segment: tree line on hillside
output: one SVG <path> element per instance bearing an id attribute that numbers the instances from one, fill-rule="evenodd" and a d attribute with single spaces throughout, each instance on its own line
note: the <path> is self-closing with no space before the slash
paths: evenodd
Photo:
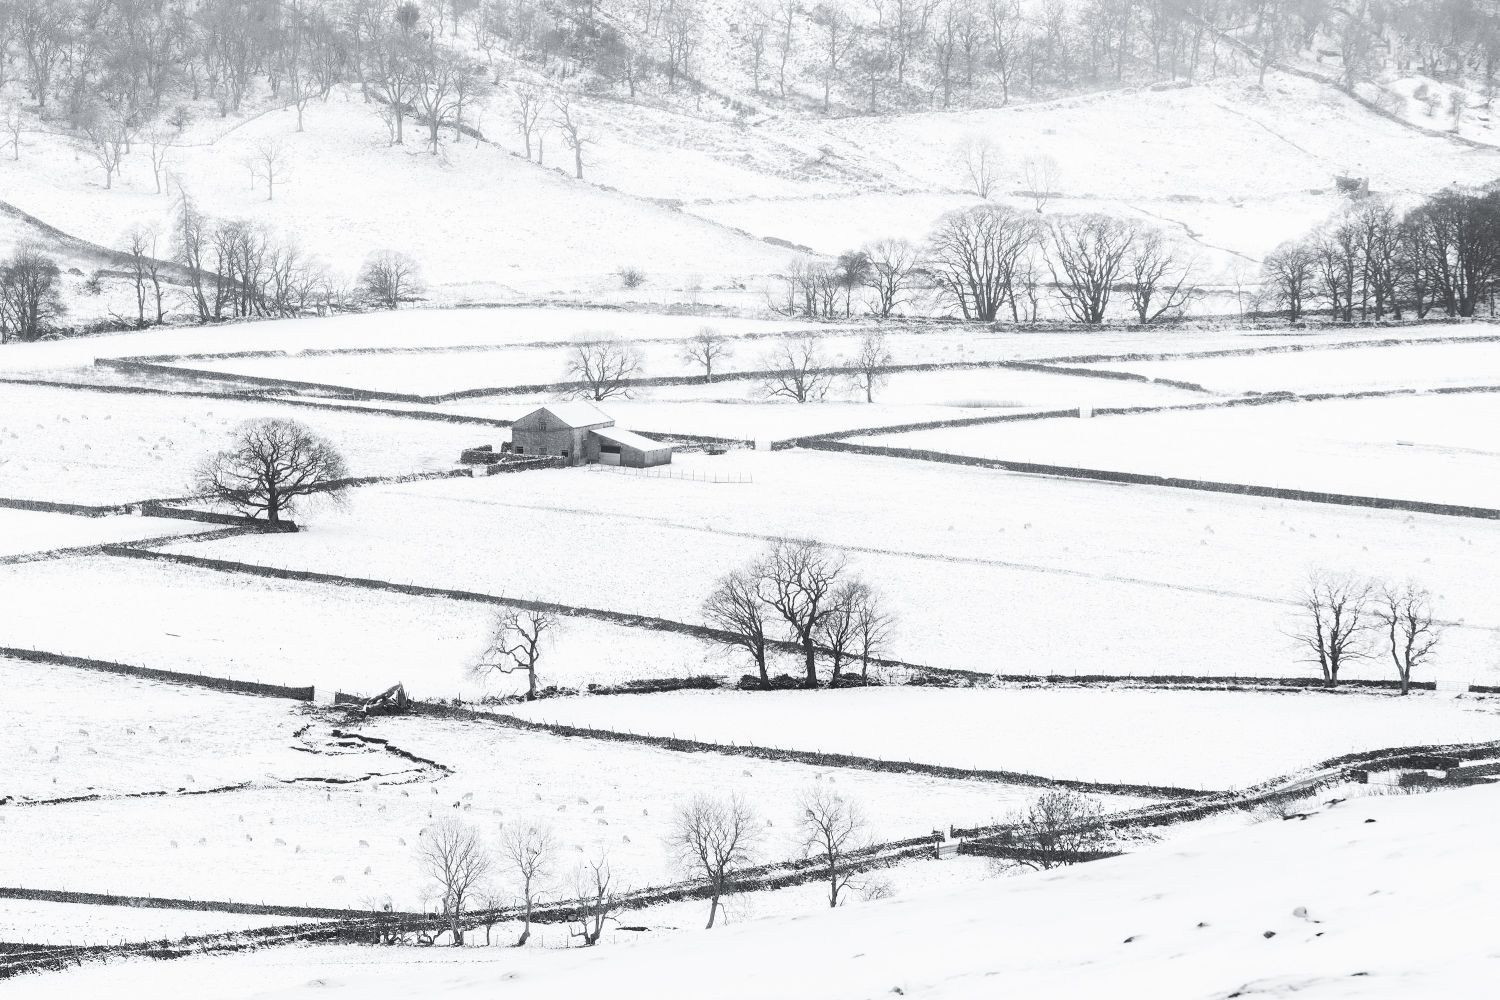
<path id="1" fill-rule="evenodd" d="M 855 311 L 855 292 L 868 293 L 863 308 L 883 319 L 912 304 L 917 294 L 930 294 L 942 309 L 965 320 L 1037 322 L 1044 294 L 1055 297 L 1065 318 L 1088 326 L 1103 323 L 1117 294 L 1128 298 L 1130 313 L 1142 325 L 1178 316 L 1200 293 L 1192 281 L 1195 261 L 1155 225 L 1100 213 L 1044 218 L 1037 212 L 1000 204 L 984 204 L 944 215 L 922 245 L 899 239 L 879 240 L 828 263 L 793 261 L 770 304 L 781 315 L 827 318 L 848 317 Z"/>
<path id="2" fill-rule="evenodd" d="M 1494 316 L 1496 295 L 1500 288 L 1500 185 L 1483 192 L 1450 187 L 1402 214 L 1385 198 L 1365 197 L 1306 237 L 1283 244 L 1266 257 L 1263 270 L 1266 289 L 1274 304 L 1296 324 L 1314 304 L 1321 304 L 1335 321 L 1425 318 L 1434 313 L 1449 317 L 1472 317 L 1483 310 Z"/>

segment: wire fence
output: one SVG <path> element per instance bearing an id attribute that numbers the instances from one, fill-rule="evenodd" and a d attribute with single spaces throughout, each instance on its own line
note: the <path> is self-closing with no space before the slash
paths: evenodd
<path id="1" fill-rule="evenodd" d="M 754 484 L 753 474 L 746 472 L 705 472 L 697 470 L 676 469 L 668 467 L 646 468 L 635 468 L 594 463 L 584 467 L 591 472 L 605 472 L 642 478 L 661 479 L 718 484 Z"/>

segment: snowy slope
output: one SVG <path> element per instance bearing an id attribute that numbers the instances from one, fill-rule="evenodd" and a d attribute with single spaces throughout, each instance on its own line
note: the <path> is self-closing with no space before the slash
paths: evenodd
<path id="1" fill-rule="evenodd" d="M 1492 933 L 1500 917 L 1500 873 L 1486 862 L 1500 814 L 1500 789 L 1487 787 L 1420 796 L 1352 800 L 1320 810 L 1305 822 L 1273 822 L 1178 840 L 1118 860 L 850 908 L 628 943 L 616 938 L 593 950 L 379 950 L 344 948 L 293 949 L 168 963 L 134 962 L 24 979 L 9 988 L 18 999 L 104 992 L 119 999 L 192 994 L 210 1000 L 294 998 L 513 998 L 606 995 L 636 998 L 870 998 L 900 995 L 935 1000 L 1005 996 L 1033 998 L 1102 997 L 1161 1000 L 1295 996 L 1302 1000 L 1465 1000 L 1492 997 L 1499 965 Z"/>

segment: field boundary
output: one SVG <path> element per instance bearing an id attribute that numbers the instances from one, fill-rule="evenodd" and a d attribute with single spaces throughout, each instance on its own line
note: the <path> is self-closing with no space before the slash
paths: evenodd
<path id="1" fill-rule="evenodd" d="M 1500 509 L 1412 500 L 1404 500 L 1182 478 L 985 458 L 929 450 L 858 444 L 842 441 L 803 438 L 796 441 L 797 446 L 816 450 L 967 466 L 1016 473 L 1129 485 L 1147 486 L 1295 501 L 1490 520 L 1500 519 Z"/>
<path id="2" fill-rule="evenodd" d="M 314 688 L 230 679 L 186 672 L 178 672 L 33 649 L 0 646 L 0 657 L 53 666 L 61 666 L 207 688 L 228 693 L 262 696 L 309 702 L 314 700 Z"/>

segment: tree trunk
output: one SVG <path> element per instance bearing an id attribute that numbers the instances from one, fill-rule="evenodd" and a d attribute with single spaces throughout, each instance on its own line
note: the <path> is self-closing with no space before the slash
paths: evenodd
<path id="1" fill-rule="evenodd" d="M 815 657 L 815 648 L 810 635 L 803 638 L 805 665 L 805 686 L 810 689 L 818 688 Z"/>
<path id="2" fill-rule="evenodd" d="M 711 907 L 706 929 L 712 929 L 714 925 L 720 899 L 719 893 L 716 891 L 711 898 Z"/>

